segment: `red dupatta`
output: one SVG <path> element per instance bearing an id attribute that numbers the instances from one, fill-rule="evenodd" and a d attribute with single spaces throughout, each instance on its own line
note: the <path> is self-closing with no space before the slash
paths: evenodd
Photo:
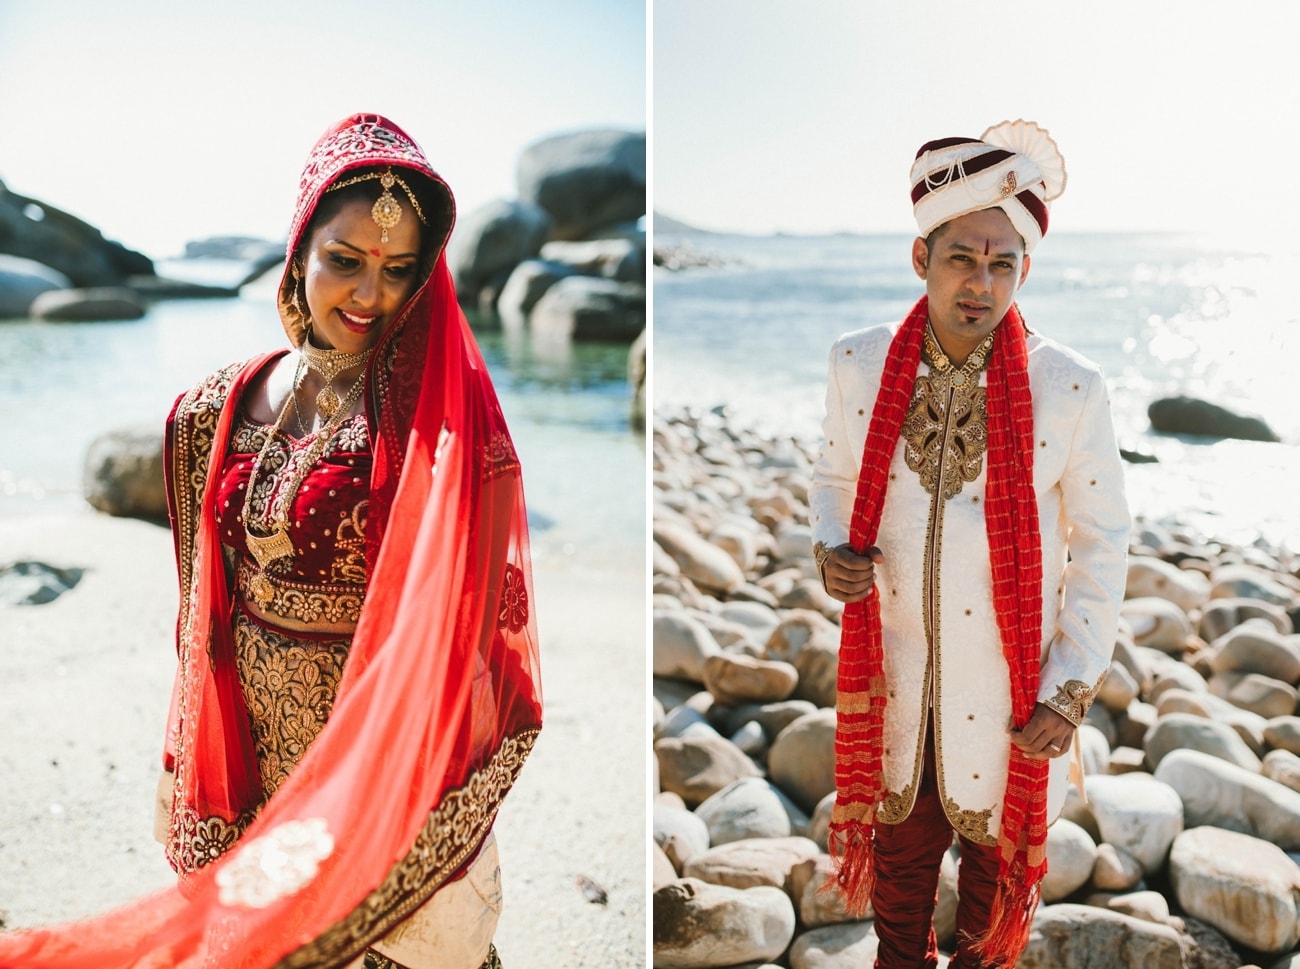
<path id="1" fill-rule="evenodd" d="M 517 458 L 486 368 L 458 304 L 444 257 L 438 256 L 430 276 L 391 325 L 371 358 L 368 403 L 374 451 L 367 552 L 370 579 L 365 603 L 329 721 L 288 780 L 253 818 L 260 791 L 229 656 L 229 599 L 210 505 L 200 505 L 193 522 L 178 521 L 178 552 L 192 544 L 193 574 L 182 590 L 179 684 L 168 748 L 177 768 L 171 851 L 229 847 L 219 841 L 247 825 L 236 846 L 187 871 L 183 884 L 89 921 L 0 936 L 0 967 L 344 966 L 461 872 L 480 846 L 540 727 L 541 703 L 525 512 Z M 446 189 L 406 133 L 378 115 L 357 115 L 331 128 L 314 149 L 303 177 L 289 244 L 291 257 L 321 195 L 342 173 L 360 166 L 398 164 Z M 194 402 L 195 422 L 213 438 L 213 455 L 222 455 L 241 388 L 267 359 L 219 376 Z M 290 339 L 300 343 L 300 331 L 286 318 Z"/>

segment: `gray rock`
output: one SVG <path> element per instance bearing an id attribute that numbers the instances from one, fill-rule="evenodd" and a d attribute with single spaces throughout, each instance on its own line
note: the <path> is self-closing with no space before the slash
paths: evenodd
<path id="1" fill-rule="evenodd" d="M 757 642 L 765 643 L 780 621 L 780 617 L 771 607 L 759 602 L 751 601 L 729 601 L 721 604 L 718 614 L 722 618 L 732 621 L 749 629 Z M 766 654 L 766 649 L 761 657 L 771 660 L 777 658 Z"/>
<path id="2" fill-rule="evenodd" d="M 1168 784 L 1144 774 L 1129 774 L 1121 776 L 1094 775 L 1085 777 L 1086 791 L 1101 840 L 1124 851 L 1135 859 L 1148 875 L 1162 870 L 1171 844 L 1184 827 L 1183 804 L 1177 791 Z"/>
<path id="3" fill-rule="evenodd" d="M 1087 883 L 1092 873 L 1097 855 L 1097 846 L 1082 827 L 1066 819 L 1058 819 L 1048 830 L 1047 846 L 1048 872 L 1042 883 L 1042 899 L 1045 904 L 1066 898 Z"/>
<path id="4" fill-rule="evenodd" d="M 1275 442 L 1280 439 L 1261 418 L 1237 414 L 1221 405 L 1181 395 L 1176 397 L 1158 399 L 1148 406 L 1148 415 L 1153 429 L 1159 433 L 1193 435 L 1222 439 L 1226 438 Z"/>
<path id="5" fill-rule="evenodd" d="M 1108 843 L 1103 843 L 1097 846 L 1097 856 L 1091 878 L 1093 886 L 1101 891 L 1129 892 L 1141 882 L 1144 873 L 1141 863 L 1126 851 Z"/>
<path id="6" fill-rule="evenodd" d="M 536 256 L 548 235 L 550 220 L 546 213 L 536 206 L 516 201 L 494 200 L 459 218 L 456 228 L 446 247 L 446 258 L 462 302 L 476 303 L 479 291 L 495 278 L 503 281 L 520 262 Z"/>
<path id="7" fill-rule="evenodd" d="M 1210 924 L 1239 944 L 1267 953 L 1279 953 L 1293 948 L 1300 940 L 1300 922 L 1297 918 L 1297 897 L 1300 893 L 1300 868 L 1275 845 L 1240 833 L 1207 826 L 1185 831 L 1175 842 L 1170 855 L 1170 876 L 1179 905 L 1189 914 Z"/>
<path id="8" fill-rule="evenodd" d="M 730 735 L 730 740 L 740 749 L 748 755 L 760 761 L 765 757 L 768 741 L 762 727 L 757 722 L 749 721 Z"/>
<path id="9" fill-rule="evenodd" d="M 793 889 L 792 896 L 796 901 L 800 922 L 804 926 L 809 928 L 862 920 L 846 911 L 843 897 L 837 889 L 834 863 L 828 854 L 820 854 L 814 859 L 801 863 L 792 873 Z"/>
<path id="10" fill-rule="evenodd" d="M 1103 681 L 1096 699 L 1114 714 L 1124 713 L 1133 701 L 1137 699 L 1139 692 L 1138 683 L 1127 669 L 1118 662 L 1112 662 L 1111 667 Z"/>
<path id="11" fill-rule="evenodd" d="M 1204 575 L 1180 569 L 1159 559 L 1133 555 L 1129 560 L 1125 595 L 1126 599 L 1149 597 L 1162 598 L 1174 603 L 1187 613 L 1209 599 L 1209 581 Z"/>
<path id="12" fill-rule="evenodd" d="M 758 777 L 749 777 L 736 781 L 709 797 L 696 808 L 695 815 L 707 825 L 710 843 L 714 846 L 754 838 L 782 838 L 807 830 L 807 817 L 768 780 Z M 802 819 L 802 826 L 797 833 L 792 822 L 792 814 Z"/>
<path id="13" fill-rule="evenodd" d="M 532 310 L 545 292 L 558 280 L 573 274 L 573 269 L 560 263 L 541 259 L 525 259 L 513 268 L 497 299 L 497 311 L 505 330 L 515 332 L 525 329 Z"/>
<path id="14" fill-rule="evenodd" d="M 553 136 L 531 145 L 520 154 L 517 170 L 518 197 L 547 211 L 555 223 L 554 238 L 568 240 L 584 238 L 595 228 L 611 223 L 637 219 L 646 213 L 646 134 L 611 130 L 596 130 Z"/>
<path id="15" fill-rule="evenodd" d="M 580 241 L 556 241 L 545 244 L 541 252 L 542 258 L 568 267 L 578 274 L 603 277 L 620 281 L 644 283 L 646 278 L 645 245 L 644 239 L 617 238 Z"/>
<path id="16" fill-rule="evenodd" d="M 1263 759 L 1262 772 L 1264 776 L 1293 790 L 1300 791 L 1300 757 L 1288 750 L 1282 749 L 1276 749 L 1267 753 Z"/>
<path id="17" fill-rule="evenodd" d="M 1154 770 L 1166 755 L 1173 751 L 1188 749 L 1206 753 L 1246 769 L 1258 771 L 1260 764 L 1259 759 L 1232 728 L 1226 724 L 1185 713 L 1172 713 L 1159 718 L 1147 735 L 1145 742 L 1146 760 L 1148 767 Z"/>
<path id="18" fill-rule="evenodd" d="M 811 839 L 794 836 L 777 838 L 753 838 L 714 846 L 693 858 L 684 868 L 683 875 L 735 888 L 746 888 L 761 885 L 774 886 L 788 892 L 791 887 L 792 872 L 800 863 L 817 857 L 820 852 Z"/>
<path id="19" fill-rule="evenodd" d="M 1294 590 L 1279 582 L 1274 575 L 1267 570 L 1243 563 L 1225 565 L 1215 569 L 1211 576 L 1211 595 L 1215 598 L 1245 598 L 1288 607 L 1294 604 L 1296 597 Z"/>
<path id="20" fill-rule="evenodd" d="M 728 712 L 725 722 L 726 732 L 734 732 L 750 721 L 760 725 L 769 741 L 773 739 L 789 724 L 800 717 L 817 709 L 812 703 L 802 700 L 787 700 L 779 702 L 759 705 L 748 704 L 736 707 Z"/>
<path id="21" fill-rule="evenodd" d="M 1155 773 L 1156 779 L 1168 784 L 1177 792 L 1183 804 L 1185 827 L 1208 825 L 1243 833 L 1274 843 L 1284 850 L 1300 850 L 1300 794 L 1256 772 L 1239 767 L 1195 750 L 1177 750 L 1166 756 Z"/>
<path id="22" fill-rule="evenodd" d="M 652 669 L 655 676 L 689 680 L 700 684 L 703 680 L 705 660 L 721 651 L 712 633 L 699 620 L 685 613 L 656 610 L 653 617 Z"/>
<path id="23" fill-rule="evenodd" d="M 1028 945 L 1016 963 L 1016 969 L 1100 969 L 1104 967 L 1141 967 L 1145 969 L 1184 969 L 1181 939 L 1174 929 L 1097 907 L 1073 904 L 1058 904 L 1040 908 L 1034 920 Z"/>
<path id="24" fill-rule="evenodd" d="M 789 958 L 791 969 L 860 969 L 874 965 L 879 945 L 872 922 L 849 922 L 818 927 L 798 935 L 790 949 Z"/>
<path id="25" fill-rule="evenodd" d="M 1129 916 L 1158 924 L 1168 924 L 1170 917 L 1168 901 L 1159 892 L 1147 890 L 1124 894 L 1109 900 L 1106 908 Z"/>
<path id="26" fill-rule="evenodd" d="M 533 308 L 530 323 L 534 334 L 552 339 L 568 339 L 631 343 L 646 327 L 646 293 L 644 285 L 584 276 L 570 276 L 558 280 L 544 292 Z"/>
<path id="27" fill-rule="evenodd" d="M 165 520 L 168 516 L 163 468 L 163 435 L 158 428 L 123 428 L 106 432 L 93 440 L 87 451 L 83 472 L 83 495 L 90 505 L 100 511 L 115 516 Z"/>
<path id="28" fill-rule="evenodd" d="M 818 611 L 798 609 L 785 614 L 765 643 L 765 655 L 771 659 L 794 662 L 800 652 L 810 644 L 818 643 L 838 651 L 840 629 Z"/>
<path id="29" fill-rule="evenodd" d="M 32 561 L 20 561 L 0 567 L 0 605 L 39 605 L 51 602 L 73 588 L 80 580 L 85 570 L 78 568 L 63 568 Z"/>
<path id="30" fill-rule="evenodd" d="M 87 322 L 140 319 L 146 313 L 144 304 L 134 291 L 125 287 L 93 287 L 76 289 L 49 290 L 35 297 L 29 308 L 29 314 L 32 318 L 61 322 Z"/>
<path id="31" fill-rule="evenodd" d="M 1237 672 L 1262 674 L 1292 684 L 1300 681 L 1300 650 L 1295 643 L 1285 637 L 1267 620 L 1257 618 L 1249 620 L 1233 629 L 1212 643 L 1208 662 L 1210 669 L 1217 673 Z"/>
<path id="32" fill-rule="evenodd" d="M 1295 754 L 1300 754 L 1300 716 L 1290 715 L 1285 715 L 1269 719 L 1265 725 L 1264 738 L 1267 744 L 1272 748 L 1283 749 Z"/>
<path id="33" fill-rule="evenodd" d="M 663 850 L 677 872 L 693 857 L 707 850 L 711 844 L 707 824 L 692 812 L 682 807 L 675 807 L 657 800 L 652 803 L 652 835 L 654 843 Z"/>
<path id="34" fill-rule="evenodd" d="M 1231 682 L 1224 682 L 1225 691 L 1221 696 L 1233 705 L 1266 718 L 1291 715 L 1295 712 L 1300 695 L 1289 683 L 1256 673 L 1240 674 L 1219 674 L 1210 680 L 1211 691 L 1217 693 L 1216 681 L 1231 677 Z"/>
<path id="35" fill-rule="evenodd" d="M 828 841 L 829 827 L 835 802 L 835 792 L 831 791 L 819 801 L 813 811 L 808 829 L 807 836 L 816 842 L 823 852 L 828 851 Z"/>
<path id="36" fill-rule="evenodd" d="M 1121 606 L 1121 615 L 1130 627 L 1135 645 L 1157 649 L 1168 654 L 1178 654 L 1182 652 L 1193 633 L 1192 624 L 1186 612 L 1177 603 L 1161 597 L 1146 596 L 1127 599 Z"/>
<path id="37" fill-rule="evenodd" d="M 794 667 L 798 675 L 798 681 L 793 694 L 796 699 L 806 700 L 821 708 L 833 708 L 836 702 L 838 677 L 839 645 L 819 639 L 805 646 L 794 660 Z"/>
<path id="38" fill-rule="evenodd" d="M 757 777 L 761 772 L 746 755 L 728 740 L 719 736 L 698 736 L 694 737 L 666 738 L 658 741 L 653 745 L 659 772 L 661 789 L 679 794 L 688 805 L 695 806 L 726 786 L 744 777 Z"/>
<path id="39" fill-rule="evenodd" d="M 803 810 L 812 811 L 820 800 L 835 789 L 833 744 L 836 720 L 834 709 L 820 709 L 793 722 L 776 737 L 769 751 L 768 764 L 771 779 Z"/>
<path id="40" fill-rule="evenodd" d="M 784 952 L 793 937 L 795 922 L 794 906 L 782 890 L 766 886 L 740 890 L 688 878 L 655 890 L 652 903 L 653 962 L 656 969 L 696 969 L 709 966 L 733 966 L 747 962 L 772 960 Z"/>
<path id="41" fill-rule="evenodd" d="M 1281 606 L 1252 599 L 1229 598 L 1225 599 L 1213 599 L 1203 607 L 1198 626 L 1198 633 L 1206 642 L 1212 642 L 1250 619 L 1261 619 L 1269 623 L 1281 634 L 1286 635 L 1295 631 L 1289 615 Z"/>
<path id="42" fill-rule="evenodd" d="M 19 319 L 28 317 L 31 304 L 41 294 L 50 291 L 70 288 L 71 282 L 66 276 L 34 260 L 0 253 L 0 319 Z"/>
<path id="43" fill-rule="evenodd" d="M 1185 963 L 1187 969 L 1260 969 L 1253 965 L 1242 965 L 1242 958 L 1226 937 L 1212 926 L 1202 920 L 1185 915 L 1180 920 L 1184 928 L 1184 941 Z"/>
<path id="44" fill-rule="evenodd" d="M 656 521 L 653 528 L 654 539 L 678 564 L 683 574 L 699 587 L 708 590 L 726 593 L 743 585 L 745 581 L 743 573 L 732 558 L 700 537 L 688 526 L 669 521 Z"/>
<path id="45" fill-rule="evenodd" d="M 689 704 L 682 704 L 665 713 L 659 726 L 655 732 L 655 740 L 670 737 L 696 737 L 704 735 L 719 736 L 718 732 L 701 712 Z"/>

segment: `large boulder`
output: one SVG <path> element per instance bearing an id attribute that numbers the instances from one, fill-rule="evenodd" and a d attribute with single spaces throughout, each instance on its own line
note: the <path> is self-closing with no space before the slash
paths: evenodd
<path id="1" fill-rule="evenodd" d="M 514 267 L 500 293 L 497 303 L 497 311 L 504 329 L 511 331 L 520 331 L 526 328 L 531 312 L 544 293 L 560 279 L 574 274 L 573 269 L 563 264 L 542 259 L 529 258 L 524 260 Z"/>
<path id="2" fill-rule="evenodd" d="M 35 299 L 45 292 L 69 288 L 72 284 L 66 276 L 36 261 L 16 256 L 0 254 L 0 319 L 11 318 L 26 318 Z"/>
<path id="3" fill-rule="evenodd" d="M 1170 713 L 1160 717 L 1146 735 L 1145 741 L 1146 763 L 1153 771 L 1168 753 L 1189 749 L 1206 753 L 1243 768 L 1259 771 L 1260 760 L 1235 730 L 1226 723 L 1201 717 L 1191 713 Z"/>
<path id="4" fill-rule="evenodd" d="M 565 265 L 578 274 L 590 276 L 599 276 L 626 282 L 645 282 L 646 275 L 644 238 L 639 241 L 627 238 L 597 239 L 578 242 L 566 241 L 552 241 L 543 246 L 541 252 L 542 259 Z"/>
<path id="5" fill-rule="evenodd" d="M 646 292 L 643 284 L 586 276 L 570 276 L 560 279 L 548 288 L 533 307 L 530 322 L 533 333 L 551 339 L 571 339 L 631 343 L 646 326 Z"/>
<path id="6" fill-rule="evenodd" d="M 812 812 L 820 800 L 835 789 L 834 768 L 834 735 L 836 718 L 834 709 L 824 708 L 803 716 L 789 724 L 774 740 L 768 754 L 768 765 L 771 778 L 802 810 Z"/>
<path id="7" fill-rule="evenodd" d="M 787 891 L 792 888 L 792 874 L 801 863 L 819 857 L 819 847 L 810 839 L 798 836 L 753 838 L 716 845 L 693 857 L 683 869 L 683 877 L 699 878 L 713 884 L 721 884 L 736 888 L 770 885 Z"/>
<path id="8" fill-rule="evenodd" d="M 763 962 L 773 960 L 784 951 L 792 939 L 796 921 L 793 903 L 783 890 L 766 885 L 745 889 L 709 884 L 696 878 L 687 878 L 655 890 L 652 903 L 653 963 L 656 969 L 693 969 L 710 966 L 734 966 L 749 962 Z"/>
<path id="9" fill-rule="evenodd" d="M 105 239 L 100 230 L 77 218 L 46 203 L 8 191 L 0 182 L 0 252 L 33 260 L 60 273 L 78 287 L 120 286 L 131 276 L 150 276 L 154 274 L 153 264 L 146 256 Z"/>
<path id="10" fill-rule="evenodd" d="M 1164 758 L 1154 776 L 1174 789 L 1182 800 L 1186 828 L 1209 825 L 1243 833 L 1271 842 L 1288 851 L 1300 850 L 1300 793 L 1259 773 L 1236 766 L 1213 756 L 1193 750 L 1176 750 Z"/>
<path id="11" fill-rule="evenodd" d="M 564 240 L 582 239 L 602 225 L 636 219 L 646 213 L 646 138 L 644 133 L 609 130 L 592 130 L 554 136 L 531 145 L 521 153 L 517 168 L 517 184 L 519 198 L 546 211 L 554 222 L 553 238 Z"/>
<path id="12" fill-rule="evenodd" d="M 83 475 L 83 494 L 88 503 L 99 511 L 115 516 L 165 520 L 168 514 L 163 471 L 163 438 L 158 428 L 114 429 L 94 439 L 87 450 Z"/>
<path id="13" fill-rule="evenodd" d="M 757 777 L 761 772 L 735 744 L 719 736 L 693 736 L 661 738 L 654 746 L 661 788 L 680 795 L 688 806 L 696 806 L 735 781 L 745 777 Z"/>
<path id="14" fill-rule="evenodd" d="M 1127 774 L 1119 776 L 1093 775 L 1085 777 L 1085 786 L 1092 813 L 1102 840 L 1136 860 L 1146 874 L 1155 874 L 1163 868 L 1170 846 L 1184 828 L 1183 805 L 1176 790 L 1170 786 L 1145 774 Z"/>
<path id="15" fill-rule="evenodd" d="M 515 201 L 497 200 L 482 206 L 460 219 L 446 247 L 446 258 L 453 275 L 461 302 L 475 304 L 479 290 L 497 278 L 503 279 L 518 264 L 537 255 L 548 234 L 550 221 L 546 213 L 535 206 Z"/>
<path id="16" fill-rule="evenodd" d="M 1148 407 L 1148 416 L 1154 431 L 1161 433 L 1275 442 L 1280 439 L 1261 418 L 1241 415 L 1219 405 L 1185 396 L 1154 400 Z"/>
<path id="17" fill-rule="evenodd" d="M 140 319 L 145 313 L 144 301 L 131 289 L 117 286 L 77 289 L 50 290 L 39 295 L 34 299 L 29 309 L 29 315 L 33 318 L 61 322 L 86 322 Z"/>
<path id="18" fill-rule="evenodd" d="M 1034 919 L 1028 944 L 1016 963 L 1017 969 L 1093 969 L 1097 967 L 1141 967 L 1145 969 L 1184 969 L 1182 940 L 1174 929 L 1109 910 L 1086 905 L 1060 904 L 1041 907 Z"/>
<path id="19" fill-rule="evenodd" d="M 1266 953 L 1278 953 L 1294 948 L 1300 938 L 1297 902 L 1300 898 L 1300 867 L 1275 845 L 1240 833 L 1207 826 L 1188 830 L 1175 841 L 1170 856 L 1170 877 L 1179 904 L 1186 913 L 1205 921 L 1241 945 Z"/>

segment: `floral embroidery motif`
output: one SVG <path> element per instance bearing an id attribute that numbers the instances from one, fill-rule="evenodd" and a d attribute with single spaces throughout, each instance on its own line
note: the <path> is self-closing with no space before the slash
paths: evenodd
<path id="1" fill-rule="evenodd" d="M 349 516 L 341 521 L 336 530 L 336 553 L 332 567 L 332 579 L 336 582 L 364 585 L 367 579 L 365 556 L 365 535 L 367 520 L 368 500 L 362 500 L 352 510 Z"/>
<path id="2" fill-rule="evenodd" d="M 169 840 L 165 851 L 171 865 L 183 876 L 215 860 L 231 848 L 255 816 L 255 812 L 246 812 L 230 823 L 217 816 L 202 818 L 193 809 L 174 802 L 170 825 Z"/>
<path id="3" fill-rule="evenodd" d="M 1058 686 L 1056 694 L 1044 702 L 1054 710 L 1064 716 L 1077 726 L 1081 724 L 1100 686 L 1092 687 L 1080 680 L 1068 680 L 1064 685 Z"/>
<path id="4" fill-rule="evenodd" d="M 963 809 L 950 797 L 944 800 L 944 810 L 954 830 L 963 837 L 978 844 L 992 846 L 998 844 L 998 839 L 990 833 L 989 828 L 991 823 L 992 809 L 977 810 Z"/>
<path id="5" fill-rule="evenodd" d="M 235 615 L 234 628 L 236 665 L 249 716 L 264 794 L 268 799 L 281 786 L 323 728 L 331 711 L 350 644 L 350 638 L 323 642 L 300 640 L 268 630 L 240 612 Z"/>
<path id="6" fill-rule="evenodd" d="M 528 597 L 523 571 L 514 565 L 506 563 L 504 579 L 497 626 L 507 628 L 513 633 L 521 632 L 528 620 Z"/>
<path id="7" fill-rule="evenodd" d="M 887 791 L 878 806 L 876 814 L 877 820 L 889 824 L 897 824 L 906 819 L 915 801 L 915 784 L 909 784 L 901 792 Z"/>
<path id="8" fill-rule="evenodd" d="M 912 407 L 902 427 L 901 435 L 905 444 L 904 455 L 908 468 L 918 474 L 922 486 L 933 496 L 942 487 L 941 499 L 947 500 L 959 494 L 965 483 L 974 481 L 980 473 L 987 444 L 986 390 L 978 385 L 969 387 L 943 386 L 930 375 L 920 375 L 915 381 Z"/>
<path id="9" fill-rule="evenodd" d="M 503 431 L 497 431 L 491 435 L 484 447 L 484 465 L 483 476 L 485 480 L 518 470 L 520 466 L 511 440 L 508 434 Z"/>
<path id="10" fill-rule="evenodd" d="M 243 845 L 216 877 L 221 904 L 231 907 L 265 908 L 280 898 L 298 891 L 314 878 L 321 862 L 333 852 L 334 840 L 323 817 L 285 822 Z"/>

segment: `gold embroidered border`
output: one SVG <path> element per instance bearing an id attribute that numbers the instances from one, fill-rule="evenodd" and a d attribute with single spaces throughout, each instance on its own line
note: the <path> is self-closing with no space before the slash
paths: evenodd
<path id="1" fill-rule="evenodd" d="M 247 558 L 241 558 L 235 581 L 244 603 L 257 603 L 251 592 L 251 584 L 256 577 L 265 577 L 274 592 L 270 601 L 264 608 L 257 609 L 258 615 L 289 630 L 350 636 L 355 630 L 364 600 L 364 587 L 349 586 L 326 586 L 298 583 L 269 572 L 261 572 L 256 563 Z"/>
<path id="2" fill-rule="evenodd" d="M 984 846 L 994 846 L 998 844 L 998 839 L 990 833 L 992 809 L 975 810 L 963 809 L 951 797 L 945 797 L 943 801 L 945 813 L 955 831 L 964 838 Z"/>
<path id="3" fill-rule="evenodd" d="M 406 856 L 395 865 L 381 885 L 369 894 L 349 915 L 313 941 L 295 950 L 278 963 L 276 969 L 328 969 L 345 966 L 372 942 L 384 936 L 422 905 L 476 852 L 489 831 L 505 795 L 512 786 L 538 735 L 538 728 L 530 728 L 506 739 L 487 765 L 473 773 L 462 788 L 446 794 L 429 817 Z"/>
<path id="4" fill-rule="evenodd" d="M 905 820 L 910 813 L 914 804 L 916 795 L 916 784 L 909 784 L 900 792 L 887 791 L 877 807 L 876 814 L 876 819 L 887 824 L 898 824 Z"/>
<path id="5" fill-rule="evenodd" d="M 1101 681 L 1095 687 L 1091 687 L 1085 682 L 1072 679 L 1057 687 L 1057 693 L 1044 703 L 1068 719 L 1077 727 L 1081 724 L 1100 687 Z"/>

